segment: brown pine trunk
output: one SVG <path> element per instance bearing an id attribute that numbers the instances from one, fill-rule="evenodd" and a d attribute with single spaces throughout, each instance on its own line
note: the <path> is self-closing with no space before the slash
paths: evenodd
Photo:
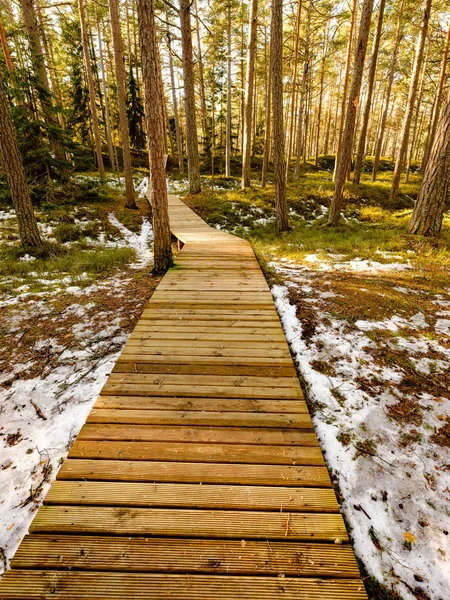
<path id="1" fill-rule="evenodd" d="M 370 115 L 371 114 L 372 100 L 378 56 L 382 27 L 385 6 L 386 0 L 380 0 L 379 11 L 374 43 L 368 77 L 367 99 L 365 104 L 362 123 L 358 145 L 354 168 L 353 179 L 354 183 L 359 184 L 366 154 L 366 140 Z"/>
<path id="2" fill-rule="evenodd" d="M 172 100 L 174 116 L 177 150 L 179 169 L 181 174 L 184 174 L 184 170 L 183 149 L 181 131 L 179 117 L 178 105 L 175 81 L 172 50 L 171 39 L 171 33 L 169 23 L 169 16 L 166 6 L 167 35 L 167 39 L 169 60 L 169 66 L 172 95 Z"/>
<path id="3" fill-rule="evenodd" d="M 105 108 L 105 131 L 109 158 L 112 170 L 115 171 L 115 164 L 111 130 L 111 123 L 109 107 L 109 95 L 106 81 L 106 77 L 103 53 L 103 48 L 100 21 L 97 21 L 97 29 L 99 49 L 100 66 L 102 86 Z"/>
<path id="4" fill-rule="evenodd" d="M 421 171 L 424 172 L 427 164 L 436 133 L 441 103 L 443 86 L 445 81 L 447 60 L 449 51 L 450 39 L 450 25 L 447 31 L 446 41 L 442 58 L 439 79 L 432 111 L 430 131 L 426 141 L 423 159 L 421 165 Z"/>
<path id="5" fill-rule="evenodd" d="M 353 76 L 349 96 L 344 129 L 341 145 L 341 149 L 338 153 L 335 182 L 335 188 L 328 215 L 328 225 L 336 225 L 339 221 L 343 198 L 344 188 L 348 170 L 350 166 L 352 153 L 356 119 L 366 52 L 373 8 L 373 0 L 364 0 L 359 29 L 359 33 L 354 62 Z"/>
<path id="6" fill-rule="evenodd" d="M 232 73 L 231 50 L 231 0 L 228 0 L 227 13 L 227 100 L 226 123 L 226 133 L 225 156 L 225 176 L 230 178 L 231 172 L 231 140 L 232 112 L 232 100 L 231 96 L 232 92 Z"/>
<path id="7" fill-rule="evenodd" d="M 414 62 L 410 82 L 406 111 L 404 117 L 403 121 L 399 147 L 396 158 L 392 184 L 390 190 L 389 199 L 391 203 L 397 198 L 401 175 L 404 168 L 408 146 L 411 122 L 413 114 L 417 92 L 418 84 L 422 65 L 424 49 L 427 36 L 432 0 L 425 0 L 423 16 L 419 34 L 417 41 Z"/>
<path id="8" fill-rule="evenodd" d="M 415 206 L 408 228 L 409 233 L 431 236 L 436 236 L 440 233 L 444 211 L 450 189 L 450 93 L 449 91 L 442 113 L 421 186 Z"/>
<path id="9" fill-rule="evenodd" d="M 146 118 L 152 191 L 154 246 L 154 273 L 162 273 L 172 265 L 171 235 L 169 223 L 168 203 L 165 168 L 165 158 L 164 141 L 165 135 L 163 111 L 164 100 L 156 30 L 153 0 L 137 0 L 142 71 L 144 83 L 144 101 Z"/>
<path id="10" fill-rule="evenodd" d="M 7 181 L 10 188 L 13 205 L 18 221 L 20 239 L 24 246 L 36 248 L 43 246 L 33 209 L 25 172 L 20 154 L 13 123 L 8 107 L 9 103 L 4 90 L 2 78 L 0 74 L 0 163 L 6 176 Z"/>
<path id="11" fill-rule="evenodd" d="M 404 7 L 404 0 L 401 0 L 398 13 L 396 35 L 390 68 L 388 76 L 388 82 L 384 107 L 381 119 L 378 136 L 375 147 L 372 174 L 372 181 L 376 181 L 385 135 L 386 125 L 388 118 L 390 107 L 390 100 L 397 62 L 400 44 L 403 33 L 403 28 L 402 19 Z"/>
<path id="12" fill-rule="evenodd" d="M 271 148 L 271 104 L 272 84 L 272 80 L 270 58 L 268 61 L 266 53 L 266 86 L 265 109 L 266 120 L 265 122 L 264 145 L 264 149 L 261 179 L 261 186 L 263 189 L 266 185 L 267 179 L 267 172 L 269 163 Z M 267 42 L 264 47 L 267 54 Z"/>
<path id="13" fill-rule="evenodd" d="M 120 27 L 118 7 L 117 0 L 109 0 L 109 5 L 113 46 L 116 81 L 120 131 L 121 131 L 124 170 L 126 202 L 125 206 L 130 209 L 137 209 L 135 198 L 132 169 L 129 139 L 129 131 L 126 104 L 125 79 L 125 74 L 123 54 L 123 42 Z"/>
<path id="14" fill-rule="evenodd" d="M 296 143 L 296 158 L 293 181 L 298 181 L 300 174 L 300 169 L 304 135 L 303 134 L 303 125 L 308 78 L 310 65 L 310 33 L 311 21 L 312 1 L 309 0 L 308 5 L 306 21 L 306 28 L 303 70 L 300 91 L 300 104 L 297 117 L 297 130 L 296 134 L 297 138 Z"/>
<path id="15" fill-rule="evenodd" d="M 425 74 L 427 70 L 428 57 L 430 46 L 429 44 L 428 46 L 421 73 L 418 94 L 416 102 L 415 114 L 413 120 L 413 125 L 410 143 L 406 153 L 405 182 L 405 184 L 409 182 L 410 171 L 416 139 L 421 109 L 422 98 L 424 92 Z"/>
<path id="16" fill-rule="evenodd" d="M 337 149 L 333 177 L 333 181 L 335 180 L 337 167 L 339 160 L 339 156 L 341 148 L 344 125 L 346 114 L 345 114 L 347 98 L 347 94 L 350 72 L 352 49 L 354 31 L 357 9 L 357 0 L 353 0 L 349 35 L 347 49 L 347 53 L 345 70 L 341 106 L 340 122 L 337 137 Z"/>
<path id="17" fill-rule="evenodd" d="M 251 141 L 253 106 L 254 71 L 256 51 L 257 31 L 258 5 L 258 0 L 252 0 L 247 57 L 244 118 L 243 133 L 243 154 L 242 175 L 241 188 L 243 189 L 250 186 Z"/>
<path id="18" fill-rule="evenodd" d="M 287 150 L 286 171 L 286 178 L 288 181 L 290 168 L 294 131 L 294 122 L 297 92 L 298 54 L 299 56 L 300 32 L 301 20 L 302 0 L 299 0 L 295 35 L 295 39 L 294 60 L 293 73 L 291 99 L 291 103 L 290 118 L 288 130 Z"/>
<path id="19" fill-rule="evenodd" d="M 195 97 L 193 63 L 192 35 L 191 26 L 191 14 L 190 10 L 191 4 L 190 0 L 180 0 L 180 16 L 184 87 L 185 116 L 186 120 L 186 136 L 188 155 L 188 173 L 190 193 L 195 194 L 201 192 L 201 186 L 199 166 L 198 141 L 197 130 Z"/>
<path id="20" fill-rule="evenodd" d="M 50 86 L 44 61 L 44 57 L 36 12 L 33 0 L 21 0 L 21 4 L 22 14 L 30 46 L 31 61 L 36 79 L 37 92 L 42 109 L 44 119 L 48 127 L 48 132 L 55 155 L 59 160 L 64 160 L 64 153 L 57 137 L 53 132 L 56 125 L 57 127 L 57 120 L 54 115 L 52 106 Z"/>
<path id="21" fill-rule="evenodd" d="M 272 89 L 273 123 L 273 157 L 274 167 L 276 223 L 278 231 L 285 231 L 289 229 L 286 193 L 286 176 L 284 150 L 283 104 L 283 58 L 282 54 L 283 46 L 283 23 L 282 16 L 283 0 L 272 0 L 271 35 L 271 55 Z"/>
<path id="22" fill-rule="evenodd" d="M 0 21 L 0 39 L 3 50 L 4 55 L 7 68 L 10 73 L 13 69 L 13 65 L 11 60 L 9 51 L 7 43 L 3 26 L 1 20 Z"/>
<path id="23" fill-rule="evenodd" d="M 324 81 L 325 73 L 325 64 L 327 51 L 327 47 L 328 25 L 325 27 L 322 52 L 320 85 L 319 98 L 319 103 L 317 117 L 316 129 L 315 152 L 315 165 L 318 166 L 319 152 L 319 148 L 321 125 L 322 108 L 323 98 Z"/>
<path id="24" fill-rule="evenodd" d="M 89 53 L 88 37 L 87 30 L 85 9 L 84 4 L 84 0 L 78 0 L 82 40 L 83 50 L 85 63 L 86 75 L 88 86 L 92 124 L 93 129 L 98 170 L 101 178 L 103 181 L 105 178 L 105 173 L 102 155 L 101 140 L 99 128 L 97 110 L 93 77 Z"/>
<path id="25" fill-rule="evenodd" d="M 206 98 L 204 78 L 203 58 L 201 42 L 200 27 L 200 20 L 198 12 L 198 5 L 197 0 L 195 0 L 196 33 L 197 41 L 199 80 L 199 84 L 201 104 L 201 112 L 202 118 L 201 118 L 203 137 L 203 144 L 205 148 L 209 146 L 209 137 L 207 125 L 207 113 Z"/>

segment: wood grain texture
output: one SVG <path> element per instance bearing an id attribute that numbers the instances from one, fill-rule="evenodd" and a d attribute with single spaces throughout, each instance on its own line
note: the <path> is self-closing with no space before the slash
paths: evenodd
<path id="1" fill-rule="evenodd" d="M 367 600 L 348 535 L 272 297 L 251 246 L 245 241 L 209 227 L 176 197 L 168 196 L 172 233 L 186 244 L 176 258 L 176 267 L 166 274 L 145 309 L 49 491 L 0 586 L 0 600 L 217 600 Z"/>

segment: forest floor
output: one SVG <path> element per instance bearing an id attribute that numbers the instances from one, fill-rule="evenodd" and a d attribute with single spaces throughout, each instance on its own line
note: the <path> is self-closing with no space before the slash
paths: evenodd
<path id="1" fill-rule="evenodd" d="M 292 230 L 279 236 L 274 228 L 273 188 L 238 191 L 238 181 L 216 182 L 217 188 L 187 199 L 188 203 L 212 225 L 248 238 L 253 244 L 271 287 L 313 416 L 314 423 L 366 580 L 371 599 L 383 600 L 443 600 L 450 597 L 450 284 L 450 217 L 446 215 L 441 239 L 436 242 L 406 235 L 406 225 L 418 187 L 415 178 L 394 209 L 388 207 L 389 174 L 374 186 L 364 180 L 361 189 L 350 185 L 349 198 L 340 227 L 333 229 L 324 228 L 324 217 L 332 188 L 328 171 L 308 174 L 300 183 L 288 185 L 289 212 Z"/>
<path id="2" fill-rule="evenodd" d="M 373 600 L 443 600 L 450 597 L 450 522 L 448 504 L 450 497 L 450 424 L 448 420 L 450 391 L 450 220 L 447 214 L 441 239 L 436 242 L 406 235 L 405 227 L 419 183 L 414 176 L 394 208 L 388 206 L 389 173 L 374 186 L 364 178 L 361 187 L 351 186 L 342 224 L 332 231 L 322 225 L 332 189 L 329 171 L 312 171 L 287 189 L 292 230 L 280 236 L 274 228 L 273 186 L 239 191 L 238 179 L 204 179 L 204 193 L 185 200 L 212 225 L 250 239 L 268 279 L 291 347 L 346 520 Z M 105 198 L 96 196 L 95 178 L 88 174 L 78 176 L 85 200 L 41 207 L 38 215 L 42 233 L 57 250 L 49 256 L 35 259 L 17 250 L 17 226 L 11 210 L 0 211 L 0 372 L 0 444 L 4 458 L 0 462 L 0 567 L 11 558 L 94 401 L 145 304 L 159 281 L 149 274 L 152 231 L 145 211 L 124 210 L 120 186 L 111 178 Z M 187 181 L 173 178 L 170 183 L 172 193 L 186 194 Z M 142 190 L 146 185 L 142 175 L 135 180 Z"/>
<path id="3" fill-rule="evenodd" d="M 150 274 L 152 229 L 145 211 L 145 202 L 139 212 L 122 209 L 124 203 L 113 180 L 106 196 L 81 203 L 42 207 L 37 213 L 41 233 L 51 248 L 48 256 L 34 259 L 18 249 L 17 222 L 13 212 L 7 209 L 0 212 L 0 454 L 0 574 L 13 555 L 58 469 L 89 412 L 128 337 L 159 280 Z"/>

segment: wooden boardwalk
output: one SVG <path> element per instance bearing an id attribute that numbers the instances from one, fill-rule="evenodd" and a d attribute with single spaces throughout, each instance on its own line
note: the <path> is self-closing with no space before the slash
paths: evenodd
<path id="1" fill-rule="evenodd" d="M 177 198 L 170 197 L 171 228 L 175 236 L 186 244 L 153 295 L 34 520 L 0 585 L 0 600 L 123 600 L 219 600 L 319 600 L 363 600 L 367 597 L 296 374 L 270 291 L 248 242 L 211 228 Z"/>

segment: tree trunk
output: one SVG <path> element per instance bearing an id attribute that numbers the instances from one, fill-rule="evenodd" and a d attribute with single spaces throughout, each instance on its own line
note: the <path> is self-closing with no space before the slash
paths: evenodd
<path id="1" fill-rule="evenodd" d="M 389 199 L 391 203 L 397 198 L 399 187 L 401 174 L 403 170 L 405 162 L 408 146 L 411 122 L 414 109 L 417 91 L 418 83 L 422 65 L 424 49 L 427 36 L 432 0 L 425 0 L 423 16 L 419 34 L 417 42 L 413 68 L 410 83 L 406 110 L 403 121 L 399 147 L 396 158 L 392 184 L 390 190 Z"/>
<path id="2" fill-rule="evenodd" d="M 294 135 L 294 122 L 297 91 L 298 56 L 299 52 L 300 35 L 302 0 L 299 0 L 298 5 L 298 9 L 295 36 L 294 63 L 293 72 L 290 118 L 288 130 L 287 150 L 286 171 L 286 178 L 288 181 L 291 160 L 292 148 L 292 143 Z"/>
<path id="3" fill-rule="evenodd" d="M 421 171 L 424 172 L 427 164 L 436 133 L 441 103 L 442 92 L 445 79 L 447 60 L 449 51 L 450 39 L 450 27 L 449 25 L 447 32 L 446 40 L 443 54 L 441 64 L 439 79 L 432 111 L 430 131 L 426 141 L 423 159 L 421 165 Z"/>
<path id="4" fill-rule="evenodd" d="M 123 42 L 121 33 L 117 0 L 109 0 L 109 5 L 114 56 L 119 118 L 119 124 L 121 132 L 124 170 L 126 203 L 125 206 L 130 209 L 137 209 L 135 199 L 129 139 L 129 131 L 126 104 L 125 79 L 125 74 L 123 54 Z"/>
<path id="5" fill-rule="evenodd" d="M 304 53 L 304 61 L 300 92 L 300 104 L 297 117 L 297 126 L 296 155 L 296 159 L 294 171 L 294 181 L 298 181 L 300 174 L 300 168 L 303 143 L 303 118 L 305 106 L 305 102 L 309 72 L 310 50 L 310 34 L 311 18 L 312 0 L 309 0 L 308 5 L 306 23 L 305 48 Z"/>
<path id="6" fill-rule="evenodd" d="M 319 152 L 320 133 L 321 127 L 321 121 L 323 98 L 324 81 L 325 73 L 325 66 L 327 50 L 328 25 L 325 27 L 322 52 L 320 85 L 319 98 L 319 102 L 317 118 L 316 131 L 315 158 L 315 165 L 318 166 Z"/>
<path id="7" fill-rule="evenodd" d="M 232 100 L 231 96 L 232 92 L 232 72 L 231 49 L 231 0 L 228 0 L 227 13 L 227 100 L 226 123 L 226 136 L 225 159 L 225 176 L 230 178 L 231 172 L 231 140 L 232 112 Z"/>
<path id="8" fill-rule="evenodd" d="M 338 152 L 335 182 L 335 188 L 328 215 L 328 225 L 336 225 L 339 221 L 343 198 L 344 189 L 347 173 L 351 163 L 352 152 L 356 118 L 367 46 L 374 0 L 364 0 L 361 17 L 358 40 L 354 61 L 354 66 L 352 82 L 350 90 L 346 115 L 345 123 L 340 152 Z"/>
<path id="9" fill-rule="evenodd" d="M 353 0 L 350 27 L 347 50 L 347 54 L 344 78 L 342 97 L 340 121 L 337 138 L 337 148 L 333 178 L 335 181 L 337 167 L 339 160 L 339 156 L 341 148 L 344 125 L 346 115 L 345 112 L 346 108 L 348 84 L 350 75 L 350 71 L 352 50 L 353 39 L 357 9 L 357 0 Z"/>
<path id="10" fill-rule="evenodd" d="M 176 139 L 178 159 L 179 169 L 181 174 L 184 174 L 184 168 L 183 149 L 181 131 L 179 117 L 177 95 L 176 91 L 174 71 L 170 29 L 168 12 L 166 7 L 167 34 L 167 38 L 169 61 L 169 67 L 171 84 L 172 94 L 172 100 L 174 116 Z"/>
<path id="11" fill-rule="evenodd" d="M 256 51 L 258 8 L 258 0 L 252 0 L 247 57 L 245 97 L 244 123 L 243 128 L 243 154 L 242 175 L 241 188 L 243 189 L 250 186 L 251 141 L 253 104 L 254 76 L 254 71 Z"/>
<path id="12" fill-rule="evenodd" d="M 266 185 L 267 177 L 267 172 L 269 163 L 271 147 L 271 104 L 272 84 L 272 80 L 270 59 L 266 59 L 266 71 L 267 75 L 266 80 L 265 113 L 266 119 L 265 123 L 264 144 L 264 149 L 261 179 L 261 186 L 263 189 Z M 267 47 L 267 42 L 265 45 L 265 50 Z"/>
<path id="13" fill-rule="evenodd" d="M 102 87 L 105 106 L 105 131 L 109 158 L 112 170 L 115 171 L 115 164 L 111 130 L 111 123 L 109 107 L 109 95 L 106 80 L 106 76 L 103 55 L 103 48 L 100 21 L 97 22 L 97 27 L 99 50 L 100 64 Z"/>
<path id="14" fill-rule="evenodd" d="M 195 0 L 195 5 L 196 21 L 197 25 L 196 30 L 198 57 L 199 78 L 199 82 L 201 105 L 201 113 L 202 117 L 201 119 L 203 135 L 203 142 L 204 148 L 209 147 L 209 137 L 207 125 L 207 114 L 206 97 L 204 80 L 203 57 L 201 44 L 200 25 L 200 19 L 198 13 L 198 5 L 197 0 Z"/>
<path id="15" fill-rule="evenodd" d="M 99 128 L 97 110 L 93 77 L 89 53 L 88 36 L 87 31 L 85 9 L 84 4 L 84 0 L 78 0 L 82 40 L 89 95 L 93 130 L 94 136 L 98 170 L 101 178 L 103 181 L 105 178 L 105 173 L 102 155 L 101 140 Z"/>
<path id="16" fill-rule="evenodd" d="M 39 26 L 36 12 L 33 0 L 21 0 L 22 14 L 30 46 L 31 59 L 34 73 L 36 77 L 36 87 L 44 118 L 48 128 L 48 133 L 56 158 L 60 160 L 64 160 L 64 153 L 62 150 L 60 142 L 54 132 L 55 127 L 57 127 L 57 120 L 53 112 L 50 87 L 44 60 L 44 55 L 41 40 L 39 33 Z"/>
<path id="17" fill-rule="evenodd" d="M 137 0 L 142 71 L 144 83 L 144 101 L 146 118 L 152 191 L 154 246 L 154 273 L 162 273 L 172 265 L 171 235 L 169 223 L 168 202 L 165 168 L 164 143 L 165 134 L 163 112 L 164 98 L 155 24 L 154 5 L 153 0 Z"/>
<path id="18" fill-rule="evenodd" d="M 441 117 L 436 134 L 413 213 L 408 228 L 409 233 L 431 236 L 437 236 L 440 232 L 442 224 L 443 214 L 448 198 L 450 187 L 450 92 L 449 93 Z"/>
<path id="19" fill-rule="evenodd" d="M 372 174 L 372 181 L 376 181 L 381 156 L 387 120 L 388 118 L 390 106 L 390 100 L 395 73 L 400 45 L 403 33 L 403 28 L 402 19 L 405 0 L 400 0 L 400 4 L 398 14 L 396 36 L 388 78 L 388 82 L 384 108 L 382 115 L 377 139 L 375 147 Z"/>
<path id="20" fill-rule="evenodd" d="M 276 224 L 279 231 L 285 231 L 289 229 L 286 193 L 286 176 L 284 150 L 283 104 L 283 58 L 282 54 L 283 46 L 283 23 L 282 16 L 283 0 L 272 0 L 271 31 L 271 55 L 272 89 L 273 123 L 273 150 L 275 193 Z"/>
<path id="21" fill-rule="evenodd" d="M 359 185 L 366 153 L 366 139 L 372 104 L 372 100 L 378 56 L 382 27 L 385 6 L 386 0 L 380 0 L 379 11 L 374 43 L 368 77 L 367 99 L 365 104 L 362 123 L 355 162 L 353 177 L 353 182 Z"/>
<path id="22" fill-rule="evenodd" d="M 194 82 L 193 61 L 192 39 L 190 10 L 191 4 L 190 0 L 180 0 L 180 16 L 182 53 L 184 84 L 185 117 L 186 119 L 186 134 L 188 157 L 188 173 L 190 193 L 195 194 L 201 191 L 199 164 L 198 144 L 196 114 Z"/>
<path id="23" fill-rule="evenodd" d="M 20 239 L 24 247 L 42 248 L 42 241 L 33 209 L 25 172 L 20 154 L 13 123 L 8 107 L 9 103 L 4 90 L 2 78 L 0 73 L 0 163 L 5 173 L 10 190 L 14 209 L 17 215 Z"/>
<path id="24" fill-rule="evenodd" d="M 406 151 L 405 183 L 409 183 L 409 179 L 411 164 L 415 143 L 421 109 L 422 98 L 424 92 L 425 74 L 427 70 L 428 57 L 430 46 L 429 44 L 428 46 L 421 73 L 419 87 L 416 103 L 415 114 L 413 120 L 412 135 L 410 135 L 410 144 Z"/>
<path id="25" fill-rule="evenodd" d="M 13 68 L 13 65 L 11 60 L 9 51 L 7 43 L 3 26 L 1 20 L 0 21 L 0 38 L 4 54 L 6 64 L 8 72 L 12 72 Z"/>

